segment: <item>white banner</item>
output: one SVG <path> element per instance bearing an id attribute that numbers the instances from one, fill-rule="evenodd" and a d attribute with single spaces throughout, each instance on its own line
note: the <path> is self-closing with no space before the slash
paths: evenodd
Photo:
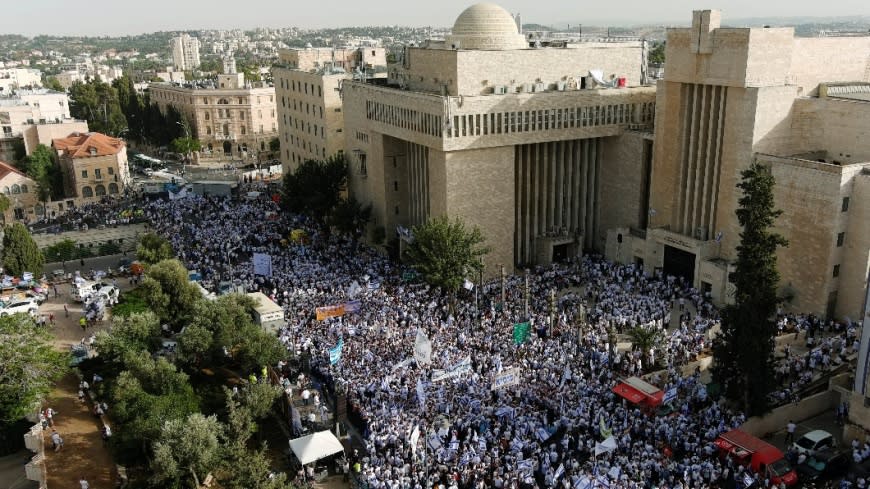
<path id="1" fill-rule="evenodd" d="M 471 371 L 471 362 L 470 355 L 458 363 L 445 370 L 433 370 L 432 382 L 436 382 L 460 376 Z"/>
<path id="2" fill-rule="evenodd" d="M 416 454 L 417 444 L 420 436 L 420 432 L 419 425 L 415 425 L 415 426 L 410 436 L 410 442 L 411 446 L 412 454 Z"/>
<path id="3" fill-rule="evenodd" d="M 252 258 L 253 264 L 253 270 L 255 275 L 260 275 L 270 277 L 272 276 L 272 259 L 271 255 L 267 254 L 259 253 L 254 253 Z"/>
<path id="4" fill-rule="evenodd" d="M 414 357 L 418 366 L 423 366 L 431 364 L 431 351 L 432 353 L 431 342 L 421 328 L 417 332 L 414 348 Z"/>
<path id="5" fill-rule="evenodd" d="M 517 385 L 520 383 L 520 369 L 517 367 L 512 367 L 495 374 L 493 380 L 491 390 L 494 391 L 506 387 Z"/>

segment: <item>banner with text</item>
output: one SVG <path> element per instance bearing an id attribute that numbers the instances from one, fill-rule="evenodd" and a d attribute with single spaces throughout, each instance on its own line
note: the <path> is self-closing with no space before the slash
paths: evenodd
<path id="1" fill-rule="evenodd" d="M 431 342 L 422 329 L 418 329 L 414 347 L 414 357 L 418 366 L 423 366 L 431 364 L 431 351 L 432 353 Z"/>
<path id="2" fill-rule="evenodd" d="M 530 332 L 530 322 L 526 322 L 522 323 L 518 323 L 514 324 L 513 336 L 514 344 L 519 345 L 523 343 L 528 339 Z"/>
<path id="3" fill-rule="evenodd" d="M 433 370 L 432 381 L 437 382 L 457 377 L 471 371 L 471 362 L 470 355 L 461 361 L 445 370 Z"/>
<path id="4" fill-rule="evenodd" d="M 271 255 L 262 253 L 254 253 L 252 258 L 253 264 L 253 270 L 255 275 L 260 275 L 270 277 L 272 276 L 272 259 Z"/>
<path id="5" fill-rule="evenodd" d="M 333 305 L 320 307 L 316 308 L 316 320 L 321 321 L 331 317 L 336 317 L 341 316 L 345 314 L 345 304 L 340 304 L 338 305 Z"/>
<path id="6" fill-rule="evenodd" d="M 343 339 L 339 339 L 338 344 L 333 348 L 328 350 L 329 354 L 330 364 L 333 365 L 337 364 L 340 361 L 343 347 Z"/>
<path id="7" fill-rule="evenodd" d="M 505 369 L 495 375 L 492 383 L 491 390 L 494 391 L 506 387 L 517 385 L 520 383 L 520 369 L 517 367 L 510 367 L 512 368 Z"/>

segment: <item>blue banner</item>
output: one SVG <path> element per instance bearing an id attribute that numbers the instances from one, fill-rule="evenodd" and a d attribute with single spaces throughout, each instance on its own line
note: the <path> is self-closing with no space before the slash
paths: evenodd
<path id="1" fill-rule="evenodd" d="M 329 353 L 330 365 L 335 365 L 340 361 L 342 352 L 343 344 L 343 337 L 333 349 L 329 349 Z"/>

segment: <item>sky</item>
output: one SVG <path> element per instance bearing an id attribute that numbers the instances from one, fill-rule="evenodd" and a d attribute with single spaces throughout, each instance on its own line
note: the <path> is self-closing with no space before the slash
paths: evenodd
<path id="1" fill-rule="evenodd" d="M 356 0 L 149 0 L 145 1 L 115 0 L 49 0 L 5 1 L 0 13 L 0 34 L 109 35 L 137 34 L 157 31 L 294 26 L 305 28 L 386 25 L 449 27 L 462 11 L 475 0 Z M 692 10 L 715 8 L 723 10 L 723 25 L 729 20 L 756 17 L 835 16 L 870 15 L 870 0 L 839 0 L 831 3 L 815 0 L 719 0 L 712 2 L 701 0 L 595 0 L 575 1 L 503 0 L 497 2 L 512 13 L 521 12 L 524 23 L 554 24 L 559 23 L 620 26 L 642 24 L 680 25 L 690 22 Z"/>

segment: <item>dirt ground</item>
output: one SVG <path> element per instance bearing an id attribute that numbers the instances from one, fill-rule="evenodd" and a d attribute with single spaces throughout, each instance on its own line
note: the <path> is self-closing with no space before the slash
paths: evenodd
<path id="1" fill-rule="evenodd" d="M 58 452 L 51 451 L 50 430 L 45 432 L 46 450 L 47 485 L 53 489 L 80 489 L 79 479 L 83 477 L 89 482 L 92 489 L 113 489 L 115 485 L 113 461 L 100 435 L 101 422 L 90 412 L 90 405 L 81 403 L 78 399 L 78 378 L 73 371 L 59 382 L 43 406 L 52 408 L 58 413 L 55 417 L 55 428 L 64 440 L 64 448 Z M 55 336 L 54 344 L 60 350 L 69 351 L 71 345 L 80 342 L 83 337 L 108 327 L 109 321 L 88 330 L 84 335 L 77 322 L 81 315 L 81 303 L 69 302 L 69 284 L 60 284 L 57 288 L 60 297 L 51 296 L 39 309 L 39 314 L 45 315 L 54 314 L 55 324 L 52 329 Z M 129 288 L 126 279 L 119 279 L 118 284 L 123 289 Z M 68 306 L 69 318 L 64 313 L 64 303 Z"/>

